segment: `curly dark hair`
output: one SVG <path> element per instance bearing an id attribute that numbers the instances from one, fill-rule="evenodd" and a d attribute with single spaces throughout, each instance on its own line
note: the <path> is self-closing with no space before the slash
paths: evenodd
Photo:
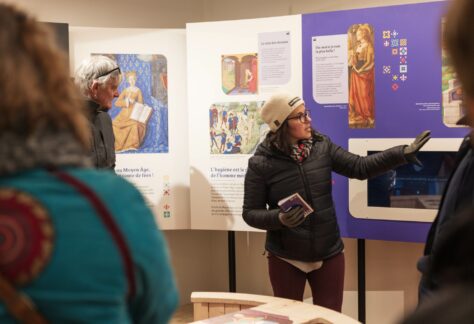
<path id="1" fill-rule="evenodd" d="M 89 144 L 89 128 L 84 113 L 82 100 L 69 75 L 68 63 L 64 52 L 57 46 L 52 33 L 46 25 L 38 22 L 27 14 L 11 5 L 0 4 L 0 96 L 1 100 L 0 109 L 0 135 L 5 132 L 14 133 L 26 139 L 36 132 L 44 130 L 57 131 L 65 130 L 71 132 L 78 141 L 86 149 Z"/>

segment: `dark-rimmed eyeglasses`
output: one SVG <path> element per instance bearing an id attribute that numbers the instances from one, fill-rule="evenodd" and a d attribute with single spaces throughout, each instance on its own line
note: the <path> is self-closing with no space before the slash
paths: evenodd
<path id="1" fill-rule="evenodd" d="M 305 123 L 311 116 L 310 117 L 310 112 L 309 110 L 305 110 L 304 113 L 301 113 L 296 116 L 292 117 L 288 117 L 287 120 L 296 119 L 298 119 L 301 123 Z"/>
<path id="2" fill-rule="evenodd" d="M 110 70 L 97 76 L 97 80 L 98 79 L 102 77 L 106 76 L 114 72 L 114 71 L 118 71 L 119 75 L 121 72 L 120 67 L 116 67 L 116 68 Z"/>

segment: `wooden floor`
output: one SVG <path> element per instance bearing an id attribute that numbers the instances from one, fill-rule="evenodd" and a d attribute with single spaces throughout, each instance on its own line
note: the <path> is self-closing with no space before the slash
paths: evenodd
<path id="1" fill-rule="evenodd" d="M 171 319 L 170 324 L 181 324 L 193 322 L 193 306 L 190 302 L 190 304 L 186 304 L 179 307 Z"/>

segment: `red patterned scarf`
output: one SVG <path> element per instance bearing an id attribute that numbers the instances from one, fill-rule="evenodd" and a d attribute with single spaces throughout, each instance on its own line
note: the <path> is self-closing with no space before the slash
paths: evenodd
<path id="1" fill-rule="evenodd" d="M 290 157 L 296 161 L 296 162 L 301 163 L 308 157 L 311 151 L 313 144 L 313 140 L 311 139 L 307 139 L 305 140 L 301 140 L 297 143 L 292 145 L 291 148 L 291 152 Z"/>

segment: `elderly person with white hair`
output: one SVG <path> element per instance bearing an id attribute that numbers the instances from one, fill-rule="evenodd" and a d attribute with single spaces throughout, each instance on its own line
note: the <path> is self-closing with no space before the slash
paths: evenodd
<path id="1" fill-rule="evenodd" d="M 92 133 L 91 154 L 92 162 L 97 168 L 114 170 L 115 166 L 115 148 L 114 144 L 115 140 L 112 125 L 111 119 L 107 112 L 112 106 L 112 100 L 119 95 L 118 91 L 118 87 L 121 81 L 121 72 L 119 67 L 115 61 L 105 56 L 94 56 L 82 62 L 75 74 L 75 81 L 81 92 L 87 100 L 88 106 L 88 116 L 90 123 Z"/>

